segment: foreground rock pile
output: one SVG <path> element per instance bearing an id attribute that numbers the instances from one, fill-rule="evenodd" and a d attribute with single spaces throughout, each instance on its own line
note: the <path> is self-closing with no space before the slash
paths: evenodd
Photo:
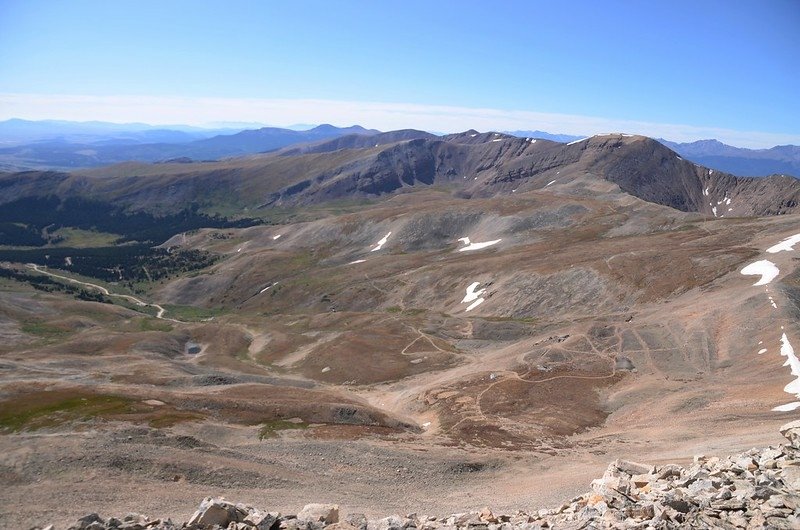
<path id="1" fill-rule="evenodd" d="M 719 529 L 800 529 L 800 420 L 781 427 L 781 432 L 790 442 L 785 445 L 752 450 L 725 459 L 696 456 L 688 469 L 673 463 L 659 467 L 620 460 L 613 462 L 602 477 L 592 482 L 590 491 L 555 509 L 509 515 L 494 514 L 488 507 L 476 513 L 462 513 L 440 518 L 414 514 L 369 520 L 363 514 L 351 514 L 342 519 L 337 505 L 310 504 L 295 516 L 264 512 L 249 506 L 210 498 L 205 499 L 190 520 L 183 524 L 131 514 L 122 519 L 111 518 L 106 521 L 94 513 L 83 518 L 69 530 L 171 530 L 176 529 L 283 530 L 510 530 L 609 528 L 632 529 L 710 528 Z"/>

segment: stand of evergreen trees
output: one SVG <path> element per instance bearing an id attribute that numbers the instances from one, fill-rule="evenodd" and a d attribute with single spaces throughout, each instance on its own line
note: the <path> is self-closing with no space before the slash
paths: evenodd
<path id="1" fill-rule="evenodd" d="M 24 197 L 1 205 L 0 210 L 0 245 L 29 246 L 43 246 L 49 241 L 41 235 L 44 229 L 53 232 L 63 227 L 69 227 L 121 235 L 117 243 L 135 242 L 159 245 L 176 234 L 200 228 L 232 228 L 252 226 L 261 222 L 254 219 L 230 220 L 224 217 L 206 215 L 198 212 L 199 206 L 195 204 L 190 208 L 171 214 L 158 216 L 145 212 L 127 212 L 122 207 L 99 201 L 78 197 L 61 198 L 53 196 L 41 197 Z"/>

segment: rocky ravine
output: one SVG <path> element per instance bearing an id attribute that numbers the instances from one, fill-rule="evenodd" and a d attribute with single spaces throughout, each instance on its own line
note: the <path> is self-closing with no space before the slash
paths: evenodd
<path id="1" fill-rule="evenodd" d="M 341 519 L 338 505 L 309 504 L 296 515 L 283 515 L 219 499 L 205 498 L 189 521 L 182 524 L 131 513 L 120 519 L 112 517 L 106 520 L 94 513 L 84 517 L 68 530 L 220 529 L 241 530 L 510 530 L 609 528 L 631 529 L 712 528 L 732 529 L 743 528 L 800 529 L 800 420 L 785 425 L 780 429 L 789 444 L 757 449 L 726 458 L 695 456 L 693 464 L 687 468 L 674 464 L 655 466 L 620 460 L 610 464 L 603 477 L 592 481 L 591 490 L 554 509 L 542 509 L 535 513 L 495 514 L 488 508 L 475 513 L 463 513 L 442 517 L 411 514 L 404 516 L 392 515 L 381 519 L 369 520 L 362 514 L 350 514 Z M 43 530 L 53 530 L 52 524 Z"/>

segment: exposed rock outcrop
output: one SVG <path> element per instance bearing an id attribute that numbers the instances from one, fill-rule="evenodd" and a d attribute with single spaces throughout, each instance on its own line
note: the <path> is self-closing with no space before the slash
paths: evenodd
<path id="1" fill-rule="evenodd" d="M 412 514 L 404 516 L 396 515 L 370 520 L 361 514 L 350 514 L 340 523 L 338 505 L 309 504 L 295 516 L 261 511 L 250 506 L 231 503 L 222 499 L 205 498 L 188 522 L 179 525 L 169 520 L 152 519 L 136 514 L 105 520 L 96 514 L 84 516 L 69 530 L 171 530 L 180 528 L 198 530 L 226 529 L 231 530 L 515 530 L 607 528 L 629 529 L 640 528 L 674 529 L 681 528 L 732 529 L 743 528 L 800 529 L 800 420 L 780 427 L 789 444 L 751 450 L 727 458 L 695 456 L 693 464 L 688 467 L 672 464 L 657 466 L 621 460 L 611 463 L 602 478 L 593 480 L 590 491 L 556 508 L 510 514 L 495 514 L 489 507 L 474 513 L 462 513 L 441 517 Z"/>

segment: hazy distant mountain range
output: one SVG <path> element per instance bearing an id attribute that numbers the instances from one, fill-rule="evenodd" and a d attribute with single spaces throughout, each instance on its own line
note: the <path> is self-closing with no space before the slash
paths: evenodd
<path id="1" fill-rule="evenodd" d="M 323 149 L 368 147 L 403 140 L 438 137 L 431 133 L 411 129 L 386 133 L 356 125 L 344 129 L 330 125 L 252 128 L 261 124 L 241 123 L 220 124 L 218 128 L 202 128 L 184 125 L 154 126 L 140 123 L 118 124 L 104 122 L 34 121 L 12 119 L 0 123 L 0 170 L 54 169 L 63 170 L 103 166 L 128 161 L 153 162 L 178 161 L 184 162 L 213 160 L 273 151 L 293 146 L 294 152 L 316 152 L 316 143 L 339 138 L 339 143 L 327 145 Z M 765 176 L 773 174 L 784 174 L 800 177 L 800 147 L 791 145 L 755 150 L 730 146 L 715 140 L 705 140 L 689 143 L 677 143 L 661 139 L 662 143 L 690 161 L 739 176 Z M 543 139 L 563 143 L 579 140 L 581 136 L 557 134 L 536 130 L 507 131 L 510 136 Z"/>
<path id="2" fill-rule="evenodd" d="M 800 146 L 788 145 L 756 150 L 736 147 L 724 144 L 715 139 L 685 143 L 676 143 L 665 140 L 660 141 L 687 159 L 702 165 L 741 176 L 763 176 L 773 174 L 784 174 L 800 177 Z"/>

